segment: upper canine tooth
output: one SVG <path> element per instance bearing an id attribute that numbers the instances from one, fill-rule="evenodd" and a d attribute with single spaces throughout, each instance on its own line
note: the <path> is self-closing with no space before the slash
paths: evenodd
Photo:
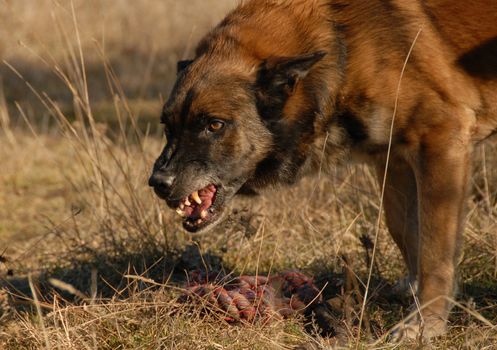
<path id="1" fill-rule="evenodd" d="M 191 203 L 187 197 L 184 202 L 184 205 L 189 206 L 191 206 Z"/>
<path id="2" fill-rule="evenodd" d="M 196 192 L 193 192 L 191 196 L 192 196 L 192 198 L 197 204 L 201 204 L 202 202 L 202 201 L 199 196 L 198 193 L 198 191 L 194 191 Z"/>

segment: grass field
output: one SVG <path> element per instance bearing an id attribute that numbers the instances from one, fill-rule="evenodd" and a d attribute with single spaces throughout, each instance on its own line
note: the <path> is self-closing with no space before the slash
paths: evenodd
<path id="1" fill-rule="evenodd" d="M 391 344 L 385 341 L 389 329 L 407 314 L 412 298 L 391 293 L 394 282 L 405 274 L 400 256 L 382 221 L 378 228 L 380 191 L 372 170 L 367 165 L 346 165 L 316 177 L 305 179 L 297 187 L 273 189 L 256 198 L 236 198 L 229 220 L 211 232 L 198 238 L 183 232 L 175 213 L 167 209 L 146 185 L 153 160 L 164 143 L 158 122 L 161 106 L 174 80 L 176 60 L 190 56 L 196 40 L 228 10 L 236 1 L 115 0 L 59 0 L 0 0 L 0 239 L 0 349 L 317 349 L 335 346 L 364 349 L 405 348 L 421 347 L 419 343 Z M 271 323 L 229 325 L 214 314 L 206 314 L 177 303 L 188 270 L 205 269 L 242 274 L 265 274 L 297 269 L 313 276 L 325 299 L 336 303 L 336 324 L 340 332 L 338 339 L 321 337 L 304 325 L 309 320 L 297 317 Z M 447 335 L 433 341 L 433 348 L 468 349 L 494 349 L 497 343 L 497 159 L 492 143 L 478 148 L 465 231 L 464 251 L 460 263 L 460 292 Z M 361 331 L 358 326 L 371 252 L 363 237 L 373 239 L 378 232 L 377 253 Z M 358 277 L 359 285 L 353 291 L 337 284 L 352 273 Z"/>

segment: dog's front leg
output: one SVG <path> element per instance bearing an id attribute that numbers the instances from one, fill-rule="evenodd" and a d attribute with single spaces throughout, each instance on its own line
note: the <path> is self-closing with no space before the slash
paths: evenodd
<path id="1" fill-rule="evenodd" d="M 418 280 L 419 284 L 418 294 L 420 309 L 420 313 L 416 319 L 410 321 L 408 325 L 400 332 L 404 336 L 412 337 L 421 332 L 424 338 L 429 338 L 444 333 L 451 305 L 450 301 L 454 296 L 456 273 L 456 266 L 460 248 L 460 244 L 463 228 L 465 200 L 470 170 L 470 159 L 472 148 L 469 138 L 469 132 L 454 134 L 454 128 L 447 128 L 450 132 L 438 132 L 426 135 L 421 145 L 420 150 L 414 166 L 418 188 L 419 208 Z"/>

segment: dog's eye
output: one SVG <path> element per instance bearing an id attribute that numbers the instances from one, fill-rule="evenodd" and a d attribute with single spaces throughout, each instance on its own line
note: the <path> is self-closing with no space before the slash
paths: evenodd
<path id="1" fill-rule="evenodd" d="M 221 121 L 217 120 L 213 121 L 211 121 L 208 126 L 208 131 L 212 132 L 216 132 L 222 130 L 225 125 L 225 123 Z"/>

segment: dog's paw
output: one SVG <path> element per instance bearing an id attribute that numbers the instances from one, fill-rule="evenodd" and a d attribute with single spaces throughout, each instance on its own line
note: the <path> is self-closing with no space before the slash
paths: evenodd
<path id="1" fill-rule="evenodd" d="M 412 341 L 416 340 L 420 338 L 420 333 L 421 327 L 418 320 L 416 318 L 405 322 L 403 321 L 398 324 L 392 329 L 389 337 L 389 341 L 393 343 L 399 343 L 403 341 Z"/>
<path id="2" fill-rule="evenodd" d="M 418 315 L 412 315 L 399 323 L 391 330 L 389 340 L 394 343 L 399 343 L 403 341 L 426 341 L 432 338 L 445 334 L 446 330 L 446 322 L 438 318 L 421 319 Z"/>

